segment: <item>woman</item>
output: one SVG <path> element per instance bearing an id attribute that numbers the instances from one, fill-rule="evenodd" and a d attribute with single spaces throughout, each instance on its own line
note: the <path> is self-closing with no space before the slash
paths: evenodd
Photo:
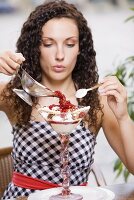
<path id="1" fill-rule="evenodd" d="M 7 52 L 0 55 L 0 72 L 9 75 L 15 75 L 13 79 L 7 84 L 1 84 L 1 88 L 0 109 L 5 112 L 9 120 L 13 127 L 13 150 L 12 154 L 14 162 L 14 172 L 12 181 L 5 192 L 3 199 L 7 199 L 13 197 L 28 195 L 36 189 L 43 189 L 56 187 L 61 183 L 62 179 L 60 175 L 60 144 L 58 136 L 39 114 L 37 110 L 39 106 L 54 104 L 58 103 L 57 98 L 45 98 L 41 97 L 32 99 L 34 103 L 32 107 L 27 104 L 12 91 L 13 88 L 22 88 L 19 76 L 22 72 L 20 65 L 36 80 L 42 84 L 53 90 L 60 90 L 73 105 L 90 105 L 91 107 L 85 119 L 85 123 L 81 123 L 70 136 L 70 144 L 69 148 L 70 154 L 71 185 L 82 185 L 87 183 L 88 175 L 93 161 L 94 147 L 96 143 L 96 137 L 101 127 L 102 127 L 108 141 L 114 150 L 131 173 L 134 173 L 134 165 L 133 156 L 134 152 L 133 143 L 134 133 L 133 131 L 134 125 L 127 112 L 127 97 L 125 88 L 121 84 L 116 77 L 112 76 L 104 78 L 102 86 L 99 89 L 99 93 L 95 90 L 91 91 L 82 99 L 76 99 L 75 94 L 77 88 L 88 88 L 98 83 L 98 75 L 95 57 L 96 55 L 93 45 L 91 30 L 87 27 L 87 22 L 83 16 L 74 6 L 63 1 L 54 1 L 52 2 L 43 4 L 38 7 L 32 12 L 22 28 L 21 34 L 17 43 L 17 53 Z M 36 187 L 41 179 L 44 184 L 43 188 Z M 28 177 L 30 180 L 30 186 L 25 184 Z"/>

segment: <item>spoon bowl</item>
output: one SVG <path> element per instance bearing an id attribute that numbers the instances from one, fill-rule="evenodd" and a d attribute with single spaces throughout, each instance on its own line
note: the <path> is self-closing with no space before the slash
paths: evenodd
<path id="1" fill-rule="evenodd" d="M 96 84 L 96 85 L 92 87 L 87 89 L 85 88 L 79 89 L 77 90 L 75 95 L 77 99 L 78 98 L 82 98 L 87 95 L 87 92 L 92 90 L 96 89 L 102 85 L 102 83 L 100 83 Z"/>

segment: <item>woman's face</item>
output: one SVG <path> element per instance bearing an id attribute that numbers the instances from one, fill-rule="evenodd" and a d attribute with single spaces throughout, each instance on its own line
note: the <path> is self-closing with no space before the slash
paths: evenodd
<path id="1" fill-rule="evenodd" d="M 40 47 L 41 56 L 40 57 L 40 63 L 42 71 L 42 78 L 44 78 L 50 81 L 61 81 L 67 78 L 72 76 L 72 72 L 75 66 L 78 54 L 79 54 L 79 35 L 78 28 L 74 20 L 72 19 L 67 18 L 63 18 L 57 19 L 59 18 L 54 18 L 50 20 L 42 27 L 42 33 L 43 31 L 42 38 L 42 43 Z"/>

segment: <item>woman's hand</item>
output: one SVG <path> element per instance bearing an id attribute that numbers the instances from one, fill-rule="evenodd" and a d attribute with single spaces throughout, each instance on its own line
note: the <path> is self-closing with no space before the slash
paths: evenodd
<path id="1" fill-rule="evenodd" d="M 117 119 L 118 120 L 122 120 L 128 117 L 127 106 L 127 93 L 125 88 L 120 82 L 117 78 L 116 76 L 107 76 L 109 77 L 105 77 L 102 82 L 103 83 L 102 86 L 99 87 L 99 92 L 101 96 L 107 96 L 107 101 L 109 106 L 113 112 Z"/>
<path id="2" fill-rule="evenodd" d="M 14 74 L 15 74 L 16 70 L 20 67 L 20 65 L 24 60 L 25 62 L 25 59 L 21 53 L 14 53 L 10 51 L 7 51 L 1 54 L 0 55 L 0 73 L 1 73 L 11 76 Z"/>

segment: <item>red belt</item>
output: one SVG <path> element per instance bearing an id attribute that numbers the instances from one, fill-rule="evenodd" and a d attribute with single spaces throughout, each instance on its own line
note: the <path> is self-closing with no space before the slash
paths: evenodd
<path id="1" fill-rule="evenodd" d="M 25 175 L 22 174 L 18 172 L 13 172 L 12 182 L 13 182 L 15 186 L 16 184 L 16 186 L 28 189 L 41 190 L 53 188 L 57 187 L 61 187 L 61 185 L 56 184 L 42 180 L 35 178 Z M 84 183 L 79 186 L 86 186 L 87 184 L 88 183 Z"/>

